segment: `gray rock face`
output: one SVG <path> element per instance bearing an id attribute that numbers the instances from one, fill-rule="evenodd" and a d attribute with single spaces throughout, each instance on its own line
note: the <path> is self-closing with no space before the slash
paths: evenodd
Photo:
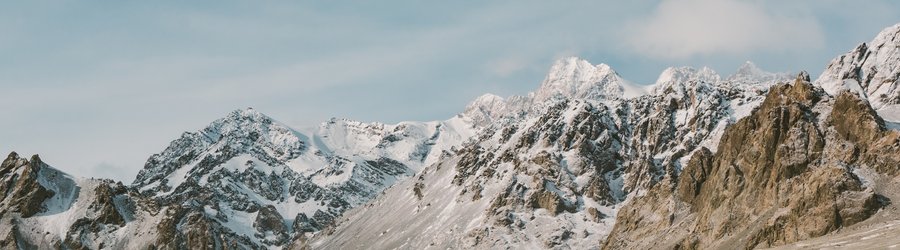
<path id="1" fill-rule="evenodd" d="M 3 185 L 0 185 L 0 194 L 3 194 L 0 207 L 6 207 L 7 209 L 0 210 L 0 215 L 8 213 L 18 213 L 24 218 L 30 217 L 38 213 L 47 211 L 47 207 L 43 205 L 44 201 L 56 194 L 55 192 L 41 185 L 38 180 L 41 170 L 45 167 L 44 164 L 37 155 L 33 156 L 30 161 L 19 157 L 14 151 L 0 164 L 0 173 Z"/>
<path id="2" fill-rule="evenodd" d="M 106 233 L 123 227 L 130 219 L 135 207 L 133 202 L 137 201 L 124 185 L 107 180 L 78 180 L 43 163 L 37 155 L 28 160 L 20 157 L 13 151 L 0 166 L 0 194 L 4 195 L 0 203 L 0 234 L 3 238 L 0 242 L 0 248 L 52 248 L 93 249 L 102 247 L 109 243 L 104 237 Z M 55 217 L 69 210 L 78 210 L 80 212 L 63 218 Z M 74 209 L 76 200 L 79 200 L 79 207 Z M 63 231 L 57 231 L 61 225 L 65 227 Z M 89 184 L 90 188 L 81 185 Z"/>

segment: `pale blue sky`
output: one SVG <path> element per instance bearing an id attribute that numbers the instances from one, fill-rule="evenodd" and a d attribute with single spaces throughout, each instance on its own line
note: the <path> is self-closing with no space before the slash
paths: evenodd
<path id="1" fill-rule="evenodd" d="M 565 56 L 579 56 L 595 63 L 607 63 L 626 78 L 639 83 L 651 83 L 666 66 L 709 66 L 723 74 L 729 74 L 747 59 L 770 71 L 796 71 L 806 69 L 816 76 L 831 58 L 871 39 L 881 29 L 900 21 L 900 5 L 895 1 L 750 1 L 677 0 L 671 1 L 453 1 L 426 3 L 422 1 L 367 1 L 317 4 L 273 1 L 220 1 L 200 3 L 193 1 L 17 1 L 0 3 L 0 94 L 0 152 L 39 153 L 46 162 L 75 175 L 106 177 L 130 182 L 149 155 L 160 151 L 184 131 L 194 131 L 235 109 L 251 106 L 293 126 L 312 126 L 331 117 L 384 122 L 445 119 L 462 110 L 469 100 L 488 92 L 504 96 L 527 93 L 537 87 L 553 60 Z"/>

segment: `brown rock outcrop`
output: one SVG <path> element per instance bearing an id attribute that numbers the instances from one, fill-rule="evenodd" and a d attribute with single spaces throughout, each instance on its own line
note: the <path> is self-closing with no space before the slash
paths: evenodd
<path id="1" fill-rule="evenodd" d="M 53 191 L 41 186 L 37 179 L 40 171 L 44 164 L 37 155 L 32 156 L 30 161 L 19 157 L 14 151 L 0 165 L 0 208 L 8 208 L 10 211 L 0 211 L 0 216 L 7 212 L 17 212 L 24 218 L 30 217 L 45 210 L 43 206 L 43 202 L 54 195 Z"/>
<path id="2" fill-rule="evenodd" d="M 727 128 L 715 153 L 702 149 L 695 152 L 687 165 L 677 176 L 668 176 L 642 196 L 636 197 L 619 211 L 616 224 L 604 247 L 608 249 L 631 248 L 693 249 L 698 248 L 749 248 L 778 245 L 823 235 L 842 227 L 859 222 L 869 217 L 883 205 L 872 187 L 865 186 L 853 172 L 853 168 L 868 166 L 883 172 L 896 171 L 895 159 L 879 160 L 869 156 L 870 152 L 890 151 L 891 155 L 900 155 L 900 151 L 875 145 L 888 144 L 887 140 L 897 137 L 895 132 L 885 132 L 883 123 L 866 103 L 853 94 L 844 93 L 832 100 L 819 89 L 808 83 L 808 78 L 801 75 L 795 83 L 776 86 L 771 89 L 762 105 L 749 116 Z M 818 113 L 831 108 L 828 118 Z M 827 118 L 825 124 L 818 121 Z"/>

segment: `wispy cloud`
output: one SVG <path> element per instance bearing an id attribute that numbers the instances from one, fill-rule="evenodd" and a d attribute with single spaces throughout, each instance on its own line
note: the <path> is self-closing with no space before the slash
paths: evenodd
<path id="1" fill-rule="evenodd" d="M 759 1 L 729 0 L 663 0 L 650 15 L 630 22 L 630 31 L 627 42 L 636 53 L 651 57 L 659 57 L 673 59 L 681 59 L 697 56 L 720 54 L 743 55 L 756 51 L 773 50 L 782 51 L 802 48 L 806 49 L 823 47 L 824 36 L 818 23 L 814 17 L 801 12 L 782 13 L 768 9 Z"/>

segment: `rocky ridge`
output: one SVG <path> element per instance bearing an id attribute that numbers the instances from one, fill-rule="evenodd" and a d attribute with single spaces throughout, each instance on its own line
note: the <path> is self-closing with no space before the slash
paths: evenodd
<path id="1" fill-rule="evenodd" d="M 704 144 L 715 144 L 722 129 L 745 115 L 764 99 L 761 95 L 775 83 L 748 77 L 741 82 L 724 80 L 710 70 L 683 68 L 667 70 L 650 93 L 629 98 L 621 91 L 600 95 L 589 94 L 597 88 L 577 88 L 586 82 L 596 81 L 597 86 L 614 90 L 628 81 L 609 81 L 620 77 L 604 65 L 588 67 L 585 61 L 568 58 L 556 63 L 539 89 L 526 96 L 513 96 L 505 100 L 525 100 L 529 102 L 501 108 L 507 113 L 493 115 L 494 123 L 444 161 L 426 168 L 411 180 L 400 183 L 368 205 L 346 215 L 336 228 L 308 242 L 313 248 L 333 248 L 373 246 L 377 248 L 420 247 L 460 248 L 513 246 L 549 248 L 556 247 L 589 248 L 604 240 L 615 221 L 616 211 L 631 194 L 642 192 L 666 176 L 679 170 L 689 154 Z M 416 214 L 400 218 L 390 214 Z M 451 234 L 438 224 L 452 228 Z"/>
<path id="2" fill-rule="evenodd" d="M 75 178 L 46 164 L 36 155 L 26 159 L 13 152 L 0 165 L 0 194 L 4 195 L 0 204 L 0 217 L 5 225 L 0 228 L 0 248 L 81 249 L 94 249 L 112 246 L 117 243 L 130 246 L 144 245 L 148 242 L 139 237 L 133 238 L 130 243 L 125 243 L 109 233 L 121 230 L 124 235 L 137 236 L 138 232 L 126 225 L 134 221 L 134 215 L 141 200 L 137 194 L 129 191 L 123 184 L 105 180 Z"/>
<path id="3" fill-rule="evenodd" d="M 763 104 L 748 117 L 727 128 L 715 154 L 704 148 L 692 157 L 680 175 L 671 175 L 656 185 L 645 195 L 636 197 L 619 211 L 615 228 L 604 246 L 611 249 L 628 248 L 749 248 L 778 245 L 823 235 L 839 228 L 857 223 L 871 216 L 885 203 L 871 186 L 866 186 L 854 170 L 865 167 L 887 174 L 895 172 L 897 161 L 890 157 L 881 157 L 877 160 L 867 153 L 874 149 L 890 155 L 898 155 L 900 147 L 890 145 L 898 136 L 898 132 L 885 130 L 881 120 L 866 102 L 851 92 L 843 92 L 833 99 L 802 76 L 795 83 L 772 88 Z"/>
<path id="4" fill-rule="evenodd" d="M 8 197 L 0 206 L 12 229 L 1 233 L 9 239 L 2 244 L 96 249 L 102 247 L 133 248 L 137 246 L 156 248 L 240 248 L 245 249 L 280 248 L 295 238 L 324 229 L 338 216 L 348 209 L 364 203 L 395 182 L 411 176 L 424 166 L 438 160 L 476 131 L 469 111 L 445 121 L 431 122 L 405 122 L 394 125 L 358 122 L 344 119 L 332 119 L 315 128 L 296 130 L 250 108 L 232 112 L 199 131 L 185 133 L 160 153 L 152 155 L 131 186 L 104 180 L 74 178 L 41 163 L 37 157 L 29 162 L 13 154 L 3 165 Z M 37 232 L 46 232 L 54 237 L 28 238 Z M 41 176 L 57 176 L 45 181 Z M 63 217 L 65 222 L 52 222 Z"/>
<path id="5" fill-rule="evenodd" d="M 208 235 L 231 235 L 230 239 L 240 239 L 241 245 L 259 247 L 264 246 L 275 247 L 284 245 L 294 238 L 324 229 L 346 210 L 364 203 L 395 182 L 411 176 L 424 166 L 434 162 L 468 137 L 476 129 L 466 113 L 446 121 L 425 123 L 406 122 L 395 125 L 364 123 L 343 119 L 333 119 L 316 128 L 300 132 L 251 109 L 235 111 L 198 132 L 186 133 L 161 153 L 152 156 L 133 184 L 145 196 L 152 197 L 161 206 L 178 208 L 167 220 L 171 220 L 171 227 L 193 227 L 198 223 L 215 229 L 202 228 L 197 232 L 214 231 Z"/>

